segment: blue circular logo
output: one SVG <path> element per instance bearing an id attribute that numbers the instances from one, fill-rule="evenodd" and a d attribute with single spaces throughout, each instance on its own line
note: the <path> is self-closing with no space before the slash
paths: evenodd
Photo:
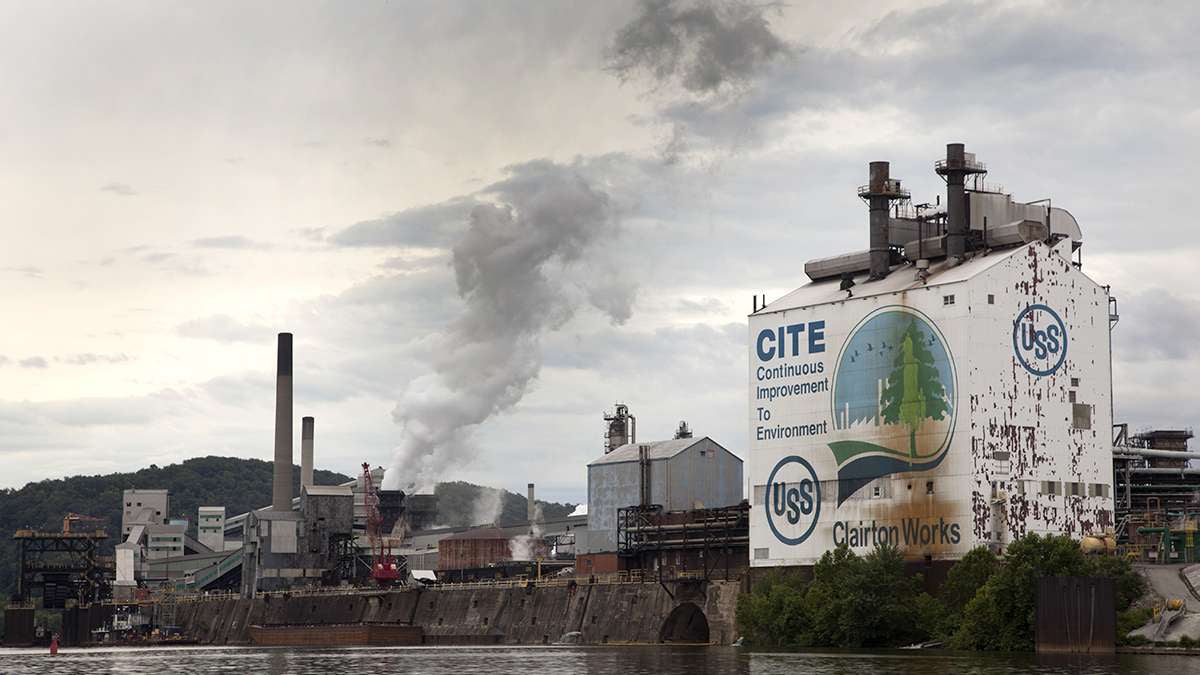
<path id="1" fill-rule="evenodd" d="M 1022 366 L 1029 372 L 1037 376 L 1046 376 L 1055 373 L 1065 360 L 1068 343 L 1067 329 L 1061 318 L 1053 309 L 1043 304 L 1033 304 L 1021 311 L 1014 322 L 1013 333 L 1013 343 L 1015 355 Z"/>
<path id="2" fill-rule="evenodd" d="M 821 502 L 820 483 L 811 464 L 801 457 L 793 455 L 780 460 L 769 475 L 763 500 L 768 523 L 775 536 L 784 544 L 797 545 L 805 541 L 811 534 L 818 520 Z M 800 532 L 799 536 L 786 536 L 783 531 L 791 533 Z"/>

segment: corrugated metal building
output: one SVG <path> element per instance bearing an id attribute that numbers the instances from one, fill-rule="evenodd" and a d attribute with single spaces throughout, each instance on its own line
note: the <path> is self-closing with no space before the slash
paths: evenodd
<path id="1" fill-rule="evenodd" d="M 488 527 L 474 529 L 449 536 L 438 541 L 438 570 L 457 570 L 479 568 L 514 559 L 510 543 L 514 536 L 502 528 Z M 532 538 L 529 544 L 533 557 L 545 557 L 549 554 L 544 542 Z"/>
<path id="2" fill-rule="evenodd" d="M 613 552 L 617 551 L 617 513 L 620 508 L 638 505 L 641 501 L 641 448 L 645 449 L 649 466 L 649 503 L 661 505 L 667 511 L 724 507 L 739 503 L 743 497 L 743 464 L 741 459 L 708 437 L 696 438 L 682 438 L 655 442 L 625 444 L 588 464 L 588 528 L 586 542 L 576 542 L 579 553 Z"/>

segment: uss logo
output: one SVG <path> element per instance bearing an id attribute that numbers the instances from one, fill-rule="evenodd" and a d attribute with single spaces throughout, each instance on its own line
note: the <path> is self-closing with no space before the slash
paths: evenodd
<path id="1" fill-rule="evenodd" d="M 1015 355 L 1022 366 L 1031 373 L 1038 376 L 1046 376 L 1055 373 L 1065 360 L 1068 343 L 1067 329 L 1061 318 L 1053 309 L 1043 304 L 1033 304 L 1021 311 L 1014 322 L 1013 333 L 1013 343 Z"/>
<path id="2" fill-rule="evenodd" d="M 805 541 L 811 534 L 819 517 L 821 499 L 820 483 L 812 466 L 808 461 L 798 456 L 789 456 L 780 460 L 769 475 L 763 500 L 768 524 L 776 538 L 787 545 L 797 545 Z"/>

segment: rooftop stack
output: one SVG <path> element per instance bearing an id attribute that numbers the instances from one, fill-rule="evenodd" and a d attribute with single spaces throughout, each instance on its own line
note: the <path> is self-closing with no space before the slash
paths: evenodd
<path id="1" fill-rule="evenodd" d="M 986 169 L 976 161 L 973 153 L 966 153 L 964 143 L 949 143 L 946 147 L 946 158 L 935 165 L 935 171 L 945 179 L 947 186 L 947 222 L 946 255 L 952 264 L 957 264 L 965 258 L 969 219 L 965 181 L 966 175 L 986 173 Z"/>
<path id="2" fill-rule="evenodd" d="M 536 521 L 535 492 L 535 483 L 527 483 L 527 520 L 532 526 Z"/>
<path id="3" fill-rule="evenodd" d="M 890 164 L 886 161 L 874 161 L 869 164 L 869 183 L 858 190 L 859 197 L 867 201 L 869 208 L 870 242 L 869 258 L 870 280 L 884 279 L 890 273 L 891 253 L 889 238 L 889 209 L 891 200 L 908 198 L 908 192 L 902 188 L 899 179 L 890 179 Z"/>
<path id="4" fill-rule="evenodd" d="M 291 473 L 293 453 L 292 421 L 293 403 L 292 364 L 293 335 L 289 333 L 279 333 L 277 349 L 277 376 L 273 487 L 272 510 L 277 511 L 292 511 L 292 502 Z"/>
<path id="5" fill-rule="evenodd" d="M 314 429 L 315 421 L 313 417 L 307 416 L 302 418 L 302 430 L 301 487 L 313 487 L 313 475 Z"/>

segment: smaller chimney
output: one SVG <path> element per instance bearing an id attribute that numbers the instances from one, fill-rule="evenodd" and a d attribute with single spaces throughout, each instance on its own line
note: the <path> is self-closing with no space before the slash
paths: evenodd
<path id="1" fill-rule="evenodd" d="M 536 521 L 535 492 L 535 483 L 527 483 L 527 520 L 532 526 Z"/>
<path id="2" fill-rule="evenodd" d="M 314 441 L 314 417 L 308 416 L 302 418 L 301 477 L 301 487 L 313 487 L 313 463 Z"/>
<path id="3" fill-rule="evenodd" d="M 946 147 L 946 158 L 935 163 L 935 172 L 945 179 L 947 186 L 947 220 L 946 255 L 951 265 L 956 265 L 966 257 L 967 239 L 969 228 L 968 202 L 965 186 L 966 175 L 986 174 L 986 166 L 976 161 L 972 153 L 966 153 L 964 143 L 949 143 Z"/>
<path id="4" fill-rule="evenodd" d="M 908 199 L 909 195 L 908 191 L 902 188 L 899 180 L 890 178 L 890 163 L 885 161 L 875 161 L 869 163 L 869 184 L 859 187 L 858 194 L 869 206 L 870 260 L 870 280 L 884 279 L 890 273 L 891 253 L 889 231 L 889 210 L 891 201 Z"/>

